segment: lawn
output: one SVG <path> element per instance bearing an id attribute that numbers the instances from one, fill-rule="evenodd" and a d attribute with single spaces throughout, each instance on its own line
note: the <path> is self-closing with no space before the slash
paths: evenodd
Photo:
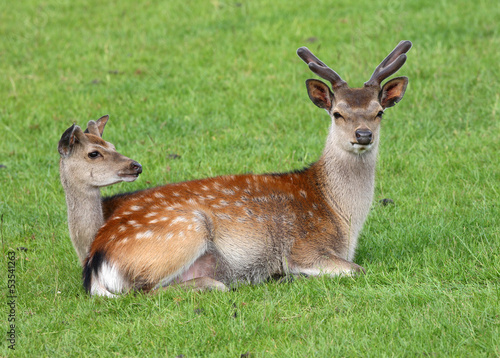
<path id="1" fill-rule="evenodd" d="M 182 0 L 138 2 L 134 1 L 0 1 L 0 216 L 3 335 L 0 356 L 225 357 L 261 357 L 500 356 L 500 119 L 500 33 L 498 23 L 500 8 L 496 1 L 428 0 L 405 2 L 375 0 L 343 1 Z M 84 127 L 88 120 L 111 115 L 104 135 L 121 153 L 142 163 L 144 172 L 136 182 L 119 184 L 102 190 L 104 196 L 168 183 L 225 174 L 279 172 L 302 168 L 320 157 L 330 122 L 328 115 L 309 101 L 304 82 L 314 76 L 295 53 L 298 47 L 307 46 L 354 87 L 361 86 L 388 52 L 403 38 L 414 42 L 406 63 L 398 73 L 411 80 L 403 100 L 384 114 L 373 207 L 360 237 L 355 262 L 366 268 L 368 274 L 355 278 L 301 278 L 288 283 L 269 282 L 254 286 L 244 285 L 231 292 L 187 292 L 173 289 L 153 295 L 131 294 L 115 299 L 91 298 L 83 291 L 79 264 L 68 235 L 64 194 L 59 180 L 57 143 L 62 134 L 74 121 Z M 11 324 L 15 324 L 13 351 L 8 338 Z M 15 275 L 15 293 L 8 291 L 10 275 Z"/>

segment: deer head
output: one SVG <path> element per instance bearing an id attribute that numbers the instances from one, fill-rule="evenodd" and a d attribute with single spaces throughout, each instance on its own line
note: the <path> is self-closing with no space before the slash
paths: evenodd
<path id="1" fill-rule="evenodd" d="M 347 84 L 337 73 L 327 66 L 309 51 L 306 47 L 302 47 L 297 50 L 299 57 L 307 63 L 311 71 L 331 83 L 332 90 L 323 82 L 315 79 L 310 79 L 306 81 L 307 90 L 310 98 L 315 105 L 326 110 L 332 118 L 333 141 L 336 146 L 347 152 L 358 154 L 368 152 L 378 146 L 379 132 L 380 123 L 385 109 L 393 106 L 403 98 L 408 82 L 408 77 L 397 77 L 387 82 L 381 87 L 382 81 L 400 69 L 406 61 L 405 53 L 409 51 L 412 45 L 410 41 L 401 41 L 396 47 L 380 64 L 375 70 L 371 77 L 362 88 L 350 88 Z"/>
<path id="2" fill-rule="evenodd" d="M 107 142 L 102 139 L 102 134 L 105 126 L 110 116 L 104 116 L 96 121 L 92 120 L 88 122 L 88 128 L 84 131 L 78 126 L 74 124 L 64 132 L 57 147 L 61 157 L 61 179 L 68 180 L 83 187 L 101 187 L 111 185 L 123 181 L 130 182 L 136 180 L 138 176 L 142 171 L 141 165 L 117 152 L 113 144 Z"/>

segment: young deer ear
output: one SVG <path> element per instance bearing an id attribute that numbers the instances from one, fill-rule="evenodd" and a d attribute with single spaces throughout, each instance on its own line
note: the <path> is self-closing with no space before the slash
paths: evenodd
<path id="1" fill-rule="evenodd" d="M 66 157 L 70 155 L 74 146 L 76 142 L 79 142 L 86 139 L 84 134 L 79 126 L 74 124 L 64 132 L 59 142 L 58 146 L 58 150 L 61 156 Z"/>
<path id="2" fill-rule="evenodd" d="M 106 124 L 109 118 L 109 115 L 105 115 L 97 120 L 96 122 L 92 120 L 88 122 L 87 128 L 84 132 L 84 133 L 88 133 L 96 135 L 100 137 L 102 137 L 103 132 Z"/>
<path id="3" fill-rule="evenodd" d="M 397 103 L 402 99 L 406 89 L 408 82 L 408 77 L 399 77 L 391 80 L 384 84 L 381 90 L 379 95 L 380 103 L 384 109 L 393 106 Z"/>
<path id="4" fill-rule="evenodd" d="M 308 79 L 306 83 L 308 94 L 311 100 L 314 104 L 320 108 L 326 109 L 328 112 L 332 107 L 334 99 L 334 96 L 330 89 L 326 84 L 321 81 L 313 79 Z"/>

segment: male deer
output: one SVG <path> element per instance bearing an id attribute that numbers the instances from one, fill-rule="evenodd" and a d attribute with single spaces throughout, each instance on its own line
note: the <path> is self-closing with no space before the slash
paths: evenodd
<path id="1" fill-rule="evenodd" d="M 87 130 L 83 132 L 80 127 L 74 124 L 63 133 L 58 145 L 60 156 L 60 179 L 65 192 L 67 207 L 69 232 L 73 244 L 82 265 L 87 256 L 90 245 L 94 239 L 95 235 L 104 222 L 101 203 L 100 187 L 114 184 L 122 181 L 133 182 L 142 171 L 141 165 L 117 152 L 112 144 L 102 139 L 102 134 L 109 117 L 104 116 L 96 121 L 89 121 Z"/>
<path id="2" fill-rule="evenodd" d="M 371 78 L 362 88 L 352 88 L 306 48 L 300 48 L 297 53 L 309 66 L 312 71 L 331 82 L 333 92 L 322 81 L 309 79 L 306 83 L 309 97 L 317 106 L 326 110 L 333 120 L 323 154 L 319 160 L 303 170 L 278 174 L 224 176 L 161 186 L 117 198 L 117 202 L 109 201 L 111 215 L 97 234 L 84 266 L 83 275 L 85 289 L 93 295 L 113 296 L 134 289 L 146 291 L 172 284 L 192 285 L 199 288 L 226 289 L 226 285 L 238 282 L 258 283 L 271 276 L 288 274 L 325 275 L 351 275 L 365 270 L 353 262 L 358 236 L 369 211 L 373 196 L 376 158 L 379 141 L 379 127 L 384 110 L 401 100 L 409 80 L 405 77 L 394 78 L 381 86 L 383 80 L 393 74 L 404 64 L 411 42 L 403 40 L 376 69 Z"/>

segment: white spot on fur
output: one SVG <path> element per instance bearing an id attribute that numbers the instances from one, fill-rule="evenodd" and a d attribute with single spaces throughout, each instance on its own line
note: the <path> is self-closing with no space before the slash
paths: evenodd
<path id="1" fill-rule="evenodd" d="M 225 220 L 230 220 L 232 219 L 230 215 L 222 213 L 216 213 L 215 216 L 220 219 Z"/>
<path id="2" fill-rule="evenodd" d="M 150 224 L 154 224 L 159 222 L 159 220 L 157 219 L 152 219 L 154 220 L 150 220 L 149 223 Z"/>
<path id="3" fill-rule="evenodd" d="M 132 212 L 128 211 L 126 211 L 121 214 L 125 215 L 129 215 L 133 213 Z"/>
<path id="4" fill-rule="evenodd" d="M 306 191 L 302 190 L 299 191 L 300 194 L 303 198 L 307 198 L 307 194 Z"/>
<path id="5" fill-rule="evenodd" d="M 173 192 L 172 195 L 172 196 L 176 197 L 179 197 L 181 195 L 177 192 Z"/>
<path id="6" fill-rule="evenodd" d="M 152 237 L 153 235 L 153 231 L 149 230 L 148 231 L 142 232 L 137 233 L 136 235 L 136 239 L 140 240 L 141 239 L 148 239 Z"/>
<path id="7" fill-rule="evenodd" d="M 131 206 L 130 209 L 130 210 L 134 211 L 138 211 L 142 209 L 142 207 L 137 205 L 133 205 L 135 206 Z"/>
<path id="8" fill-rule="evenodd" d="M 223 194 L 228 195 L 233 195 L 236 193 L 232 190 L 227 188 L 225 188 L 221 190 Z"/>
<path id="9" fill-rule="evenodd" d="M 154 193 L 154 196 L 157 198 L 162 198 L 166 197 L 162 194 L 163 193 L 158 192 Z"/>
<path id="10" fill-rule="evenodd" d="M 189 222 L 189 220 L 184 217 L 180 216 L 177 217 L 176 217 L 172 220 L 171 224 L 175 224 L 179 222 Z"/>
<path id="11" fill-rule="evenodd" d="M 210 189 L 205 185 L 202 185 L 201 188 L 202 190 L 207 191 Z"/>
<path id="12" fill-rule="evenodd" d="M 172 233 L 168 233 L 166 234 L 164 239 L 167 240 L 171 239 L 173 236 L 173 234 Z"/>
<path id="13" fill-rule="evenodd" d="M 126 227 L 123 225 L 119 227 L 118 230 L 120 232 L 125 232 L 126 231 Z"/>

